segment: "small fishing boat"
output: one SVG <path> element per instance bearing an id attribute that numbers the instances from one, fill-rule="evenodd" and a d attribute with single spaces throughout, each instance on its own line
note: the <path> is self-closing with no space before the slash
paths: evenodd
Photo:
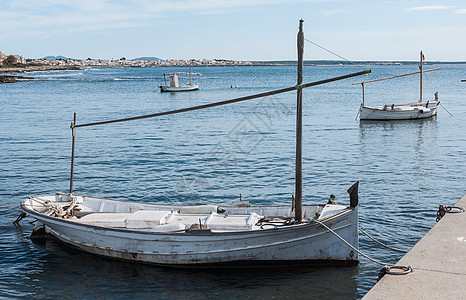
<path id="1" fill-rule="evenodd" d="M 161 92 L 173 92 L 192 91 L 199 90 L 199 83 L 192 83 L 191 79 L 192 75 L 196 75 L 200 76 L 203 74 L 197 73 L 191 73 L 191 64 L 189 67 L 189 73 L 177 72 L 179 73 L 164 73 L 164 78 L 165 86 L 159 86 Z M 179 85 L 179 79 L 178 75 L 189 75 L 189 84 L 183 85 Z M 167 75 L 169 78 L 169 85 L 167 85 L 166 78 Z"/>
<path id="2" fill-rule="evenodd" d="M 324 261 L 328 263 L 337 262 L 349 264 L 358 262 L 358 254 L 340 241 L 320 223 L 332 228 L 341 237 L 355 247 L 358 247 L 358 223 L 357 202 L 353 203 L 353 207 L 344 205 L 303 205 L 303 221 L 296 223 L 292 205 L 284 206 L 252 206 L 246 201 L 239 201 L 231 206 L 220 207 L 212 205 L 186 207 L 173 205 L 164 205 L 107 199 L 77 195 L 57 194 L 29 198 L 22 203 L 22 210 L 45 225 L 45 232 L 66 244 L 87 252 L 118 259 L 164 265 L 236 265 L 246 263 L 312 262 Z"/>
<path id="3" fill-rule="evenodd" d="M 355 83 L 353 85 L 359 84 L 362 86 L 363 100 L 359 110 L 359 116 L 360 120 L 401 120 L 422 119 L 431 117 L 437 114 L 437 109 L 440 104 L 437 91 L 434 95 L 434 99 L 423 103 L 422 92 L 422 74 L 426 72 L 434 71 L 441 68 L 436 68 L 428 70 L 422 70 L 424 58 L 422 51 L 420 53 L 420 63 L 419 65 L 420 71 L 412 73 L 383 78 Z M 365 106 L 365 84 L 384 80 L 397 78 L 416 74 L 420 74 L 420 96 L 419 101 L 415 102 L 386 104 L 382 106 Z"/>
<path id="4" fill-rule="evenodd" d="M 93 254 L 136 262 L 174 266 L 272 265 L 282 264 L 323 263 L 357 264 L 359 258 L 358 225 L 358 181 L 348 189 L 349 205 L 331 203 L 311 205 L 302 205 L 302 89 L 369 73 L 369 70 L 304 84 L 302 82 L 304 34 L 301 19 L 298 34 L 298 85 L 269 92 L 182 109 L 123 119 L 83 124 L 76 124 L 76 113 L 72 125 L 72 140 L 70 186 L 69 192 L 42 196 L 32 196 L 24 200 L 21 205 L 23 211 L 37 220 L 33 235 L 51 236 L 65 244 Z M 125 201 L 73 194 L 73 177 L 76 129 L 92 126 L 157 117 L 220 106 L 297 90 L 296 156 L 295 165 L 295 193 L 290 205 L 255 206 L 246 201 L 238 201 L 227 206 L 209 205 L 192 206 L 161 204 L 133 201 Z"/>

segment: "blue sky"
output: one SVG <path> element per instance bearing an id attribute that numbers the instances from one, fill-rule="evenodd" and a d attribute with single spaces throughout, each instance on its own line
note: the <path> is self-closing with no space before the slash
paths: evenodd
<path id="1" fill-rule="evenodd" d="M 50 55 L 60 55 L 76 58 L 89 58 L 116 59 L 125 57 L 129 59 L 142 56 L 156 56 L 164 59 L 219 58 L 241 60 L 296 60 L 296 36 L 299 19 L 304 19 L 305 37 L 350 60 L 417 60 L 420 49 L 424 51 L 427 61 L 466 61 L 466 0 L 423 1 L 417 0 L 387 1 L 367 0 L 355 1 L 333 0 L 328 1 L 282 0 L 152 0 L 120 0 L 116 1 L 96 0 L 0 0 L 0 50 L 8 54 L 18 54 L 28 58 L 38 58 Z M 309 43 L 305 43 L 305 59 L 339 59 Z"/>

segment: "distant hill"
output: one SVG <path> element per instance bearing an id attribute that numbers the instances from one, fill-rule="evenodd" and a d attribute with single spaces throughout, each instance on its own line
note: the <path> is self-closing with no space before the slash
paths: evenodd
<path id="1" fill-rule="evenodd" d="M 73 59 L 71 58 L 70 58 L 62 56 L 58 55 L 60 56 L 48 56 L 41 58 L 44 59 L 54 60 L 63 59 Z"/>
<path id="2" fill-rule="evenodd" d="M 146 60 L 151 61 L 162 60 L 162 61 L 164 60 L 156 57 L 137 57 L 139 58 L 135 58 L 131 60 Z"/>

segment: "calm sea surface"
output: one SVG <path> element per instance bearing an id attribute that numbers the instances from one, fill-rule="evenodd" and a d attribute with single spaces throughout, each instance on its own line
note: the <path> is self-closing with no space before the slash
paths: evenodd
<path id="1" fill-rule="evenodd" d="M 359 266 L 343 268 L 317 268 L 250 270 L 191 270 L 164 268 L 120 262 L 85 254 L 50 241 L 42 245 L 31 243 L 32 218 L 25 218 L 17 228 L 11 223 L 21 212 L 15 205 L 29 196 L 68 191 L 71 147 L 70 123 L 75 111 L 79 124 L 148 114 L 229 99 L 296 85 L 296 67 L 268 66 L 264 67 L 205 67 L 192 70 L 204 74 L 197 78 L 202 90 L 188 93 L 160 93 L 157 86 L 163 83 L 162 72 L 187 71 L 183 68 L 117 68 L 33 73 L 37 80 L 0 85 L 0 298 L 59 298 L 82 299 L 104 298 L 203 299 L 356 299 L 362 297 L 376 282 L 380 266 L 362 257 Z M 350 83 L 418 71 L 415 65 L 371 66 L 373 74 L 306 89 L 303 96 L 303 203 L 325 203 L 330 194 L 336 194 L 338 204 L 350 202 L 345 190 L 356 180 L 360 180 L 360 227 L 381 241 L 397 248 L 410 249 L 434 224 L 439 204 L 454 205 L 466 191 L 466 83 L 460 83 L 466 76 L 466 65 L 441 65 L 441 70 L 424 74 L 424 99 L 432 99 L 437 90 L 442 104 L 453 116 L 440 107 L 436 118 L 421 121 L 361 122 L 355 119 L 362 99 L 361 87 Z M 289 204 L 294 187 L 295 119 L 296 92 L 291 92 L 261 99 L 165 117 L 77 129 L 74 193 L 80 194 L 149 202 L 180 203 L 190 205 L 206 203 L 227 204 L 242 197 L 254 204 Z M 418 75 L 366 85 L 366 105 L 416 101 L 419 96 Z M 305 66 L 304 82 L 308 82 L 360 71 L 356 66 Z M 372 258 L 389 263 L 396 263 L 403 255 L 381 247 L 361 234 L 360 249 Z"/>

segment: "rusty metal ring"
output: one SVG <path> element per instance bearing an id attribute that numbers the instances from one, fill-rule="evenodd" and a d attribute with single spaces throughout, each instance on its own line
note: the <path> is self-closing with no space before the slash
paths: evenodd
<path id="1" fill-rule="evenodd" d="M 413 268 L 410 266 L 388 266 L 388 268 L 385 272 L 386 274 L 395 275 L 405 275 L 409 273 L 413 272 Z M 400 270 L 402 271 L 391 271 L 394 269 Z"/>
<path id="2" fill-rule="evenodd" d="M 460 213 L 465 212 L 465 209 L 461 207 L 453 206 L 447 206 L 446 208 L 448 213 Z M 452 210 L 455 209 L 455 211 Z"/>

